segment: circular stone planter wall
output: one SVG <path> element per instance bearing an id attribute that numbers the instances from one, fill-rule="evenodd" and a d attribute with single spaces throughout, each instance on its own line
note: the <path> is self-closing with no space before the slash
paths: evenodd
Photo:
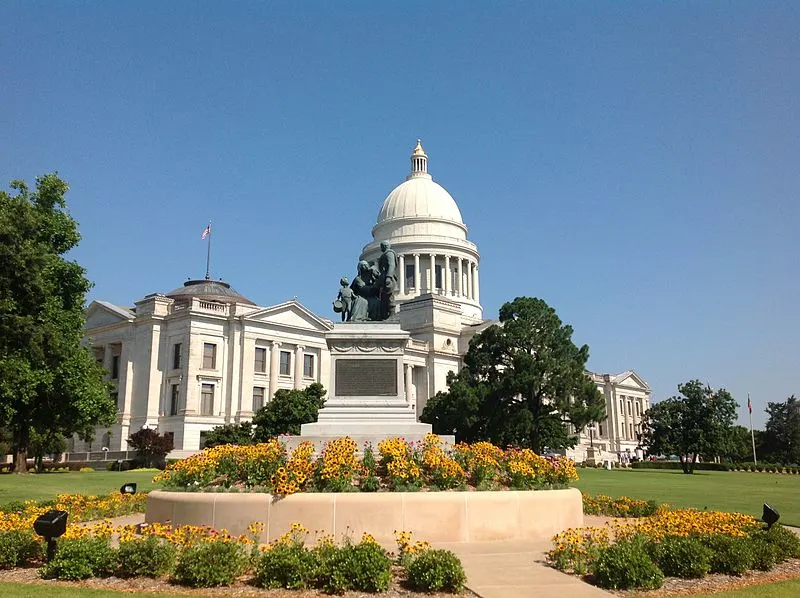
<path id="1" fill-rule="evenodd" d="M 237 535 L 247 533 L 247 526 L 254 522 L 263 522 L 262 542 L 271 541 L 288 531 L 293 522 L 301 523 L 311 531 L 320 530 L 331 533 L 338 538 L 345 533 L 358 540 L 364 532 L 371 533 L 379 543 L 394 543 L 394 530 L 411 531 L 418 538 L 433 542 L 458 542 L 512 540 L 549 540 L 555 534 L 568 528 L 583 526 L 582 495 L 577 489 L 542 491 L 425 492 L 335 493 L 300 493 L 280 498 L 268 494 L 248 493 L 197 493 L 153 491 L 149 494 L 145 522 L 170 522 L 174 525 L 205 525 Z"/>

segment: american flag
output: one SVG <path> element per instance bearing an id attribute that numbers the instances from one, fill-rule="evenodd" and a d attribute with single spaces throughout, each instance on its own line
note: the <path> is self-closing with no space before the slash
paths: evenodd
<path id="1" fill-rule="evenodd" d="M 211 224 L 209 223 L 204 229 L 201 236 L 201 239 L 204 240 L 211 234 Z"/>
<path id="2" fill-rule="evenodd" d="M 748 400 L 747 404 L 748 408 L 750 414 L 752 414 L 752 406 L 749 393 L 748 394 Z"/>

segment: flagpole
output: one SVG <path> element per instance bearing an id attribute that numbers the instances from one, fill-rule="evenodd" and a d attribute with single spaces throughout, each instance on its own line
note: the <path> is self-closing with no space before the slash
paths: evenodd
<path id="1" fill-rule="evenodd" d="M 210 280 L 210 263 L 211 241 L 212 236 L 211 231 L 211 221 L 209 221 L 208 229 L 209 233 L 207 236 L 208 237 L 207 254 L 207 260 L 205 278 L 206 280 Z"/>
<path id="2" fill-rule="evenodd" d="M 751 435 L 754 465 L 757 467 L 756 449 L 755 446 L 754 434 L 752 422 L 752 407 L 750 399 L 750 394 L 748 391 L 748 403 L 749 419 Z"/>

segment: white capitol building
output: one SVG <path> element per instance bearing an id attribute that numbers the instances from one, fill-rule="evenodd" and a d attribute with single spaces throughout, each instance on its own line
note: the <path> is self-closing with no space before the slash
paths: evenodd
<path id="1" fill-rule="evenodd" d="M 145 426 L 172 434 L 177 454 L 202 448 L 204 433 L 218 425 L 248 420 L 278 389 L 302 388 L 316 381 L 329 389 L 332 363 L 325 336 L 333 329 L 333 320 L 312 313 L 296 300 L 264 307 L 239 294 L 228 283 L 206 279 L 189 281 L 173 291 L 146 295 L 131 307 L 116 306 L 104 301 L 93 301 L 87 308 L 86 338 L 116 389 L 119 418 L 113 427 L 98 429 L 92 443 L 71 439 L 70 453 L 91 452 L 94 459 L 127 450 L 127 436 Z M 411 334 L 405 352 L 403 385 L 406 399 L 419 417 L 429 397 L 446 389 L 447 373 L 458 370 L 472 335 L 497 321 L 484 319 L 480 298 L 480 256 L 476 244 L 468 239 L 468 231 L 454 198 L 428 173 L 428 158 L 419 140 L 411 155 L 411 173 L 385 198 L 372 231 L 373 240 L 363 248 L 360 260 L 377 260 L 381 241 L 388 240 L 398 257 L 399 292 L 395 296 L 401 328 Z M 590 443 L 615 456 L 635 451 L 637 426 L 650 403 L 650 388 L 633 370 L 616 375 L 588 373 L 606 398 L 607 419 L 594 428 L 591 440 L 585 431 L 578 446 L 567 454 L 582 461 Z"/>

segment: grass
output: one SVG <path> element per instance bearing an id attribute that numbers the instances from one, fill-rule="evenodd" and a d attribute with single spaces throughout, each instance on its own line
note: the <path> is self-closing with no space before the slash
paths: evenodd
<path id="1" fill-rule="evenodd" d="M 143 592 L 134 592 L 136 593 L 109 590 L 89 589 L 76 586 L 55 586 L 51 584 L 32 584 L 12 582 L 0 582 L 0 596 L 8 598 L 121 598 L 134 595 L 149 596 L 155 596 L 157 593 Z M 183 593 L 169 593 L 157 592 L 159 598 L 185 598 L 189 595 L 200 596 L 207 596 L 208 594 L 195 592 L 191 594 Z"/>
<path id="2" fill-rule="evenodd" d="M 791 580 L 788 581 L 766 584 L 755 585 L 740 589 L 724 591 L 710 594 L 693 594 L 691 598 L 792 598 L 800 596 L 800 580 Z M 641 598 L 645 598 L 648 594 L 640 594 Z"/>
<path id="3" fill-rule="evenodd" d="M 157 470 L 136 470 L 124 472 L 70 472 L 31 474 L 0 474 L 0 506 L 13 501 L 54 499 L 56 495 L 62 493 L 92 495 L 106 495 L 113 492 L 117 492 L 124 483 L 137 483 L 138 490 L 149 490 L 153 488 L 152 480 Z"/>
<path id="4" fill-rule="evenodd" d="M 625 496 L 647 500 L 651 499 L 674 506 L 713 510 L 739 512 L 761 517 L 763 503 L 768 503 L 781 514 L 781 523 L 800 527 L 800 475 L 736 472 L 701 471 L 688 475 L 672 470 L 618 469 L 609 471 L 602 469 L 583 468 L 578 470 L 580 480 L 573 485 L 579 489 L 590 494 L 603 494 L 615 497 Z"/>

